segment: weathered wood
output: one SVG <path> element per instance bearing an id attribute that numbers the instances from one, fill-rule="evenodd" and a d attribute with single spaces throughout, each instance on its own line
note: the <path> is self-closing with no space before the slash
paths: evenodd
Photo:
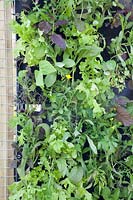
<path id="1" fill-rule="evenodd" d="M 10 167 L 11 159 L 12 157 L 13 159 L 13 150 L 11 146 L 11 145 L 13 138 L 14 133 L 13 132 L 9 127 L 8 125 L 9 119 L 13 113 L 14 105 L 15 81 L 14 76 L 15 78 L 15 68 L 13 64 L 12 43 L 13 45 L 12 34 L 10 30 L 9 32 L 9 27 L 8 23 L 9 23 L 12 17 L 11 12 L 11 6 L 6 4 L 6 0 L 1 0 L 0 3 L 0 200 L 4 200 L 8 199 L 8 188 L 7 190 L 8 185 L 10 185 L 13 180 L 14 173 L 12 168 Z"/>

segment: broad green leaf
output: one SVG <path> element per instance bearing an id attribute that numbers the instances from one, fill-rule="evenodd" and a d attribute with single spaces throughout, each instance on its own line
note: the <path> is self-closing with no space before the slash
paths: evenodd
<path id="1" fill-rule="evenodd" d="M 64 67 L 65 64 L 62 62 L 56 62 L 55 65 L 60 68 Z"/>
<path id="2" fill-rule="evenodd" d="M 34 51 L 36 58 L 39 59 L 43 58 L 45 55 L 45 50 L 43 46 L 37 46 Z"/>
<path id="3" fill-rule="evenodd" d="M 56 70 L 51 64 L 51 63 L 45 60 L 43 60 L 39 62 L 40 71 L 41 71 L 43 75 L 46 75 L 56 72 Z"/>
<path id="4" fill-rule="evenodd" d="M 91 138 L 87 135 L 86 135 L 88 143 L 89 143 L 90 147 L 94 154 L 97 154 L 97 149 Z"/>
<path id="5" fill-rule="evenodd" d="M 66 193 L 65 195 L 64 191 L 60 191 L 59 194 L 59 200 L 66 200 L 67 198 L 66 197 Z"/>
<path id="6" fill-rule="evenodd" d="M 95 57 L 99 55 L 103 49 L 95 45 L 90 46 L 80 47 L 77 53 L 79 56 L 78 60 L 80 57 L 80 59 L 84 57 Z"/>
<path id="7" fill-rule="evenodd" d="M 127 110 L 133 117 L 133 102 L 129 102 L 127 105 Z"/>
<path id="8" fill-rule="evenodd" d="M 83 168 L 80 166 L 77 166 L 73 167 L 69 174 L 69 176 L 68 176 L 70 180 L 73 184 L 77 184 L 82 180 L 83 176 Z"/>
<path id="9" fill-rule="evenodd" d="M 92 194 L 86 191 L 85 195 L 86 199 L 87 200 L 94 200 L 92 198 Z"/>
<path id="10" fill-rule="evenodd" d="M 75 64 L 74 60 L 70 59 L 67 59 L 63 60 L 63 62 L 64 63 L 66 68 L 70 68 L 74 66 Z"/>
<path id="11" fill-rule="evenodd" d="M 110 60 L 108 61 L 103 63 L 104 70 L 107 71 L 114 71 L 116 67 L 116 62 L 114 60 Z"/>
<path id="12" fill-rule="evenodd" d="M 42 87 L 44 86 L 43 77 L 43 75 L 41 71 L 35 70 L 35 75 L 36 85 Z"/>
<path id="13" fill-rule="evenodd" d="M 130 168 L 132 168 L 133 166 L 133 155 L 129 155 L 131 156 L 128 156 L 125 162 L 126 165 Z"/>
<path id="14" fill-rule="evenodd" d="M 66 160 L 62 158 L 61 158 L 56 161 L 57 163 L 58 168 L 63 177 L 66 175 L 68 170 L 67 171 L 67 167 Z"/>
<path id="15" fill-rule="evenodd" d="M 111 192 L 109 188 L 105 186 L 102 191 L 102 196 L 105 197 L 103 198 L 107 200 L 107 198 L 108 200 L 111 194 Z"/>
<path id="16" fill-rule="evenodd" d="M 50 73 L 52 74 L 48 74 L 45 78 L 45 83 L 47 87 L 51 87 L 56 81 L 56 73 Z"/>
<path id="17" fill-rule="evenodd" d="M 116 188 L 114 194 L 112 196 L 112 200 L 119 200 L 120 198 L 120 189 L 118 188 Z"/>

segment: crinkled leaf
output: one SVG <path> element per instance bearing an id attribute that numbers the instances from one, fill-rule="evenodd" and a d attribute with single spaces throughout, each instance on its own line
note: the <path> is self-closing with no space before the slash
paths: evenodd
<path id="1" fill-rule="evenodd" d="M 43 60 L 39 62 L 40 71 L 41 71 L 43 75 L 46 75 L 56 72 L 56 69 L 50 64 L 52 63 L 47 62 L 49 61 Z"/>
<path id="2" fill-rule="evenodd" d="M 56 73 L 50 73 L 52 74 L 48 74 L 45 78 L 45 83 L 47 87 L 50 87 L 55 83 L 56 79 Z"/>
<path id="3" fill-rule="evenodd" d="M 94 143 L 91 138 L 87 135 L 86 135 L 88 143 L 89 143 L 90 147 L 94 154 L 97 154 L 97 149 Z"/>
<path id="4" fill-rule="evenodd" d="M 47 22 L 45 21 L 43 21 L 38 24 L 38 28 L 46 34 L 52 29 L 51 25 Z"/>
<path id="5" fill-rule="evenodd" d="M 73 167 L 69 174 L 69 178 L 70 180 L 73 184 L 77 184 L 82 180 L 83 176 L 83 168 L 80 166 L 76 166 L 74 167 Z"/>
<path id="6" fill-rule="evenodd" d="M 53 148 L 53 150 L 57 153 L 61 153 L 61 150 L 63 146 L 63 141 L 58 139 L 58 140 L 51 142 L 50 144 Z"/>
<path id="7" fill-rule="evenodd" d="M 41 71 L 35 70 L 35 75 L 36 85 L 40 87 L 43 87 L 44 85 L 43 79 L 43 75 Z"/>
<path id="8" fill-rule="evenodd" d="M 66 49 L 66 45 L 65 41 L 62 37 L 61 35 L 57 34 L 52 34 L 54 35 L 50 35 L 52 36 L 50 37 L 52 42 L 58 46 L 62 49 L 65 50 Z"/>

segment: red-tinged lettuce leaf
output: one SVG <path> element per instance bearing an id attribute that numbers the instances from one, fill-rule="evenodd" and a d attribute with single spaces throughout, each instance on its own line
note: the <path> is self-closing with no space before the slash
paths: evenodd
<path id="1" fill-rule="evenodd" d="M 58 20 L 55 24 L 56 26 L 60 26 L 68 24 L 68 21 L 66 20 Z"/>
<path id="2" fill-rule="evenodd" d="M 126 109 L 118 105 L 117 107 L 116 105 L 117 116 L 116 114 L 116 119 L 121 122 L 124 126 L 129 126 L 133 125 L 133 117 L 128 113 Z"/>
<path id="3" fill-rule="evenodd" d="M 66 49 L 66 45 L 65 40 L 60 36 L 62 35 L 56 34 L 52 34 L 50 37 L 51 41 L 62 49 L 65 50 Z"/>
<path id="4" fill-rule="evenodd" d="M 48 22 L 44 21 L 43 21 L 38 24 L 38 28 L 46 34 L 49 33 L 49 32 L 52 28 L 50 24 Z"/>
<path id="5" fill-rule="evenodd" d="M 120 96 L 115 99 L 117 100 L 115 100 L 118 105 L 123 105 L 124 106 L 131 101 L 126 97 L 124 96 Z"/>

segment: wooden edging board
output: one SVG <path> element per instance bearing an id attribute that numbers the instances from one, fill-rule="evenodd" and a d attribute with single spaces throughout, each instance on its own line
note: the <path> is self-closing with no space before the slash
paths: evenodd
<path id="1" fill-rule="evenodd" d="M 8 198 L 8 185 L 9 185 L 13 182 L 14 178 L 14 171 L 12 167 L 11 169 L 11 163 L 14 157 L 13 149 L 11 145 L 14 137 L 14 132 L 9 127 L 9 120 L 12 115 L 13 115 L 14 109 L 14 105 L 16 78 L 15 79 L 16 73 L 15 66 L 13 60 L 13 41 L 12 33 L 9 27 L 9 23 L 11 20 L 13 15 L 12 14 L 12 8 L 10 4 L 9 3 L 8 5 L 6 0 L 0 0 L 0 200 L 7 200 Z"/>

